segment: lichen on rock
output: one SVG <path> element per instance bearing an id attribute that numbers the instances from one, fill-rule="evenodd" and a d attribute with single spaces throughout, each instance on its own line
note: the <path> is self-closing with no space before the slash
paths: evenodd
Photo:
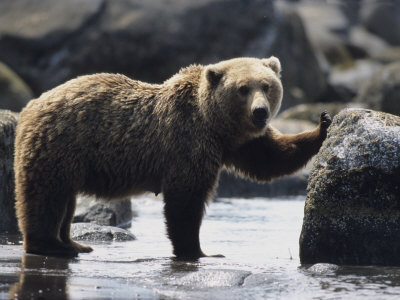
<path id="1" fill-rule="evenodd" d="M 303 264 L 323 262 L 342 264 L 350 264 L 365 265 L 369 264 L 388 265 L 400 265 L 400 258 L 397 254 L 400 249 L 400 198 L 400 117 L 372 110 L 358 109 L 349 109 L 341 112 L 334 119 L 329 131 L 328 136 L 316 158 L 308 183 L 303 226 L 300 241 L 300 259 Z"/>

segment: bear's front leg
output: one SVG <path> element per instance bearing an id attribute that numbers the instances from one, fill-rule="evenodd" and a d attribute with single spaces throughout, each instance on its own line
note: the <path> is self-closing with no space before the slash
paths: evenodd
<path id="1" fill-rule="evenodd" d="M 314 130 L 304 132 L 297 134 L 282 134 L 272 126 L 268 126 L 267 131 L 263 136 L 252 140 L 246 143 L 234 151 L 229 151 L 225 154 L 224 163 L 227 168 L 233 169 L 241 175 L 248 178 L 260 181 L 268 181 L 275 177 L 277 177 L 290 174 L 298 170 L 306 164 L 319 150 L 327 135 L 327 130 L 332 121 L 330 117 L 326 112 L 322 112 L 319 124 Z"/>
<path id="2" fill-rule="evenodd" d="M 194 260 L 206 256 L 202 251 L 200 245 L 199 234 L 205 207 L 206 197 L 207 195 L 202 191 L 174 191 L 164 191 L 164 199 L 165 203 L 164 208 L 164 212 L 166 220 L 167 232 L 173 247 L 173 252 L 178 259 L 189 260 Z"/>

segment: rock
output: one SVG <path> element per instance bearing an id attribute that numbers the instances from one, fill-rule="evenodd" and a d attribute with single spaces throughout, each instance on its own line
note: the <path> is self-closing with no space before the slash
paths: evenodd
<path id="1" fill-rule="evenodd" d="M 388 65 L 379 71 L 365 84 L 356 100 L 358 102 L 366 104 L 372 109 L 387 112 L 393 114 L 400 115 L 400 103 L 399 99 L 400 89 L 400 62 L 399 62 Z"/>
<path id="2" fill-rule="evenodd" d="M 124 228 L 129 228 L 131 224 L 132 217 L 133 217 L 130 199 L 121 200 L 117 201 L 102 202 L 96 201 L 96 199 L 89 197 L 79 197 L 77 203 L 77 207 L 73 221 L 74 223 L 85 222 L 93 223 L 98 225 L 102 225 L 113 226 Z"/>
<path id="3" fill-rule="evenodd" d="M 21 78 L 9 68 L 4 64 L 0 62 L 0 109 L 6 109 L 18 112 L 34 97 L 31 90 Z"/>
<path id="4" fill-rule="evenodd" d="M 356 47 L 360 48 L 366 51 L 367 55 L 377 61 L 383 63 L 388 63 L 400 60 L 400 47 L 395 47 L 390 45 L 385 41 L 379 37 L 369 32 L 364 28 L 360 26 L 354 26 L 350 31 L 349 38 L 349 43 Z"/>
<path id="5" fill-rule="evenodd" d="M 382 64 L 374 60 L 368 59 L 359 59 L 361 60 L 356 60 L 352 66 L 347 68 L 332 68 L 331 72 L 329 75 L 329 83 L 334 86 L 343 86 L 352 91 L 354 95 L 358 94 L 365 84 L 365 82 L 371 79 L 377 71 L 381 69 Z"/>
<path id="6" fill-rule="evenodd" d="M 274 54 L 280 58 L 282 65 L 282 82 L 284 89 L 284 100 L 282 104 L 282 109 L 284 109 L 302 103 L 315 102 L 323 93 L 327 86 L 327 82 L 323 67 L 316 54 L 309 40 L 304 27 L 303 21 L 295 10 L 289 7 L 283 6 L 277 12 L 280 21 L 276 27 L 275 38 L 270 48 L 263 56 L 268 56 L 265 54 Z"/>
<path id="7" fill-rule="evenodd" d="M 62 62 L 73 56 L 66 44 L 74 43 L 75 38 L 81 34 L 100 14 L 104 8 L 105 0 L 80 0 L 76 1 L 52 0 L 35 1 L 31 0 L 21 0 L 17 1 L 0 1 L 0 58 L 19 74 L 33 89 L 36 95 L 64 81 L 70 73 Z"/>
<path id="8" fill-rule="evenodd" d="M 103 0 L 56 1 L 46 0 L 37 5 L 35 0 L 25 0 L 20 3 L 13 2 L 0 5 L 0 11 L 5 11 L 4 15 L 14 16 L 14 20 L 34 20 L 27 22 L 29 27 L 21 27 L 14 29 L 20 23 L 16 21 L 8 24 L 6 19 L 0 30 L 0 59 L 3 59 L 34 87 L 35 92 L 39 93 L 78 75 L 103 71 L 123 73 L 137 79 L 152 82 L 159 82 L 168 78 L 182 67 L 194 63 L 208 63 L 242 54 L 255 38 L 274 22 L 274 9 L 271 1 L 228 2 L 217 0 L 184 1 L 180 0 L 165 1 L 143 1 L 133 0 L 113 1 Z M 51 17 L 41 15 L 42 11 L 52 12 Z M 21 6 L 28 7 L 32 9 L 21 9 Z"/>
<path id="9" fill-rule="evenodd" d="M 14 154 L 14 147 L 15 129 L 18 118 L 18 114 L 5 110 L 0 110 L 0 233 L 8 232 L 10 233 L 14 233 L 18 232 L 18 229 L 14 205 L 15 205 L 14 180 L 13 160 Z"/>
<path id="10" fill-rule="evenodd" d="M 101 241 L 131 241 L 137 238 L 130 232 L 126 230 L 117 227 L 107 226 L 102 226 L 91 223 L 72 223 L 71 226 L 71 232 L 70 232 L 72 239 L 76 240 L 85 241 L 92 241 L 96 242 Z"/>
<path id="11" fill-rule="evenodd" d="M 315 275 L 335 275 L 336 272 L 339 268 L 339 266 L 334 264 L 324 263 L 317 263 L 307 268 L 307 272 L 312 274 Z"/>
<path id="12" fill-rule="evenodd" d="M 228 287 L 241 286 L 244 282 L 244 281 L 251 273 L 246 271 L 232 270 L 198 270 L 200 271 L 190 273 L 176 280 L 175 280 L 174 284 L 181 286 L 186 286 L 192 288 L 199 288 L 203 289 L 207 288 Z"/>
<path id="13" fill-rule="evenodd" d="M 332 65 L 351 65 L 353 60 L 349 51 L 346 46 L 345 34 L 347 33 L 349 26 L 349 22 L 340 6 L 336 3 L 322 1 L 318 2 L 314 1 L 305 1 L 296 6 L 300 15 L 304 21 L 307 32 L 313 46 L 318 53 L 322 54 L 325 59 Z"/>
<path id="14" fill-rule="evenodd" d="M 219 183 L 217 190 L 217 196 L 226 198 L 235 197 L 247 198 L 260 197 L 269 197 L 290 196 L 305 195 L 308 175 L 311 167 L 311 162 L 306 167 L 291 175 L 275 179 L 270 182 L 262 184 L 243 179 L 227 172 L 221 172 Z M 313 129 L 316 126 L 310 122 L 302 120 L 283 120 L 280 118 L 276 118 L 270 123 L 282 133 L 291 134 Z"/>
<path id="15" fill-rule="evenodd" d="M 300 259 L 302 264 L 327 263 L 361 265 L 400 265 L 399 251 L 400 247 L 400 178 L 400 118 L 390 114 L 362 109 L 348 109 L 335 116 L 328 132 L 328 136 L 316 158 L 309 179 L 303 224 L 300 240 Z"/>
<path id="16" fill-rule="evenodd" d="M 324 103 L 302 104 L 298 105 L 288 109 L 279 114 L 278 119 L 280 119 L 283 124 L 288 121 L 296 124 L 297 120 L 302 120 L 307 122 L 311 122 L 315 125 L 319 123 L 319 119 L 321 112 L 326 111 L 333 117 L 337 114 L 342 110 L 346 108 L 366 108 L 366 106 L 361 103 L 342 103 L 337 102 L 333 103 Z M 304 130 L 308 130 L 312 128 L 310 125 L 309 129 Z"/>
<path id="17" fill-rule="evenodd" d="M 296 103 L 315 100 L 325 87 L 326 81 L 305 33 L 300 19 L 297 14 L 276 6 L 274 1 L 232 1 L 212 0 L 184 1 L 180 0 L 162 1 L 149 1 L 127 0 L 116 1 L 106 0 L 50 1 L 21 0 L 23 1 L 0 2 L 0 58 L 13 68 L 32 88 L 37 95 L 77 75 L 104 71 L 122 73 L 136 79 L 151 82 L 161 82 L 177 72 L 182 67 L 195 63 L 206 64 L 237 56 L 250 56 L 263 57 L 274 55 L 281 57 L 284 75 L 283 82 L 287 89 L 285 106 L 290 106 L 293 99 Z"/>
<path id="18" fill-rule="evenodd" d="M 371 32 L 382 38 L 392 45 L 400 46 L 400 3 L 397 1 L 363 1 L 361 12 L 361 22 L 365 28 L 366 28 Z"/>

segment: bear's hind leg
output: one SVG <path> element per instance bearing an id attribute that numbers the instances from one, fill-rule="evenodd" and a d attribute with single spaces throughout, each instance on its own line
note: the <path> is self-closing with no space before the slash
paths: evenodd
<path id="1" fill-rule="evenodd" d="M 76 205 L 76 198 L 77 197 L 73 196 L 67 200 L 66 211 L 65 215 L 62 222 L 60 232 L 60 239 L 65 243 L 69 245 L 72 245 L 78 252 L 83 253 L 88 253 L 93 251 L 93 250 L 90 246 L 86 246 L 78 243 L 72 240 L 70 236 L 70 229 L 74 214 Z"/>
<path id="2" fill-rule="evenodd" d="M 47 193 L 47 195 L 42 195 L 36 192 L 32 193 L 23 193 L 17 197 L 17 211 L 19 218 L 20 228 L 24 237 L 24 247 L 27 253 L 54 256 L 75 257 L 79 252 L 72 246 L 63 242 L 60 238 L 60 233 L 61 223 L 65 216 L 66 211 L 65 206 L 67 204 L 65 195 Z"/>

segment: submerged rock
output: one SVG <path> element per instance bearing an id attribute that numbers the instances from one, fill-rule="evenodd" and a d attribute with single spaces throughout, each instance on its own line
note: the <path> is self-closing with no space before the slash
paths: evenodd
<path id="1" fill-rule="evenodd" d="M 15 213 L 14 174 L 13 166 L 14 148 L 15 129 L 18 118 L 18 114 L 5 110 L 0 110 L 0 232 L 17 232 L 18 230 L 17 222 Z"/>
<path id="2" fill-rule="evenodd" d="M 336 116 L 328 132 L 328 136 L 315 160 L 308 184 L 304 218 L 300 241 L 300 259 L 302 264 L 312 264 L 320 262 L 361 265 L 400 265 L 400 203 L 400 117 L 385 113 L 362 109 L 351 109 L 343 111 Z"/>
<path id="3" fill-rule="evenodd" d="M 339 268 L 339 266 L 334 264 L 324 263 L 319 263 L 312 265 L 313 266 L 307 268 L 307 272 L 317 275 L 334 275 L 335 273 Z"/>
<path id="4" fill-rule="evenodd" d="M 187 286 L 191 288 L 205 288 L 228 287 L 241 286 L 249 275 L 252 273 L 247 271 L 231 270 L 201 270 L 199 271 L 190 273 L 174 281 L 174 284 L 182 286 Z"/>
<path id="5" fill-rule="evenodd" d="M 126 230 L 120 228 L 109 226 L 102 226 L 91 223 L 72 223 L 71 226 L 71 233 L 70 231 L 71 236 L 74 240 L 95 241 L 95 242 L 100 241 L 129 241 L 137 239 L 132 233 Z"/>
<path id="6" fill-rule="evenodd" d="M 126 199 L 117 201 L 116 200 L 107 202 L 96 201 L 96 199 L 91 197 L 79 197 L 77 201 L 77 209 L 73 221 L 74 223 L 85 222 L 93 223 L 99 225 L 114 226 L 124 228 L 130 228 L 133 214 L 132 212 L 130 199 Z"/>

